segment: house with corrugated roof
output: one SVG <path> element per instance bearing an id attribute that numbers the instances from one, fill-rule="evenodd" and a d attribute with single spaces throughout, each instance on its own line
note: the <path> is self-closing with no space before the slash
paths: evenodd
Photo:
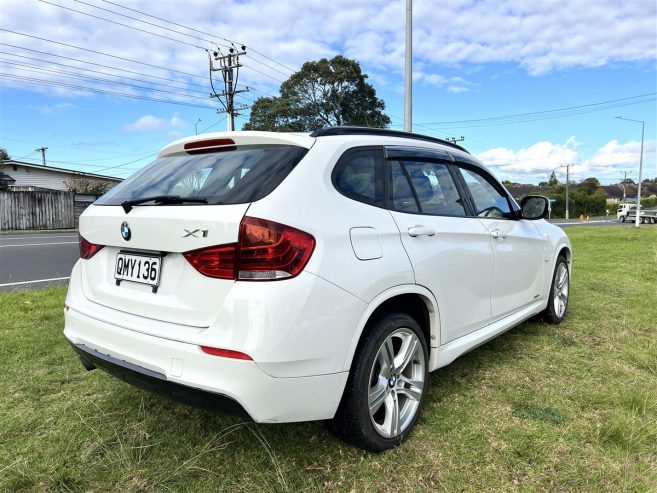
<path id="1" fill-rule="evenodd" d="M 7 185 L 9 190 L 20 191 L 54 190 L 63 191 L 67 190 L 65 182 L 69 180 L 83 178 L 104 183 L 108 183 L 112 186 L 122 181 L 122 179 L 110 176 L 55 167 L 25 162 L 10 159 L 3 162 L 2 177 L 0 177 Z"/>

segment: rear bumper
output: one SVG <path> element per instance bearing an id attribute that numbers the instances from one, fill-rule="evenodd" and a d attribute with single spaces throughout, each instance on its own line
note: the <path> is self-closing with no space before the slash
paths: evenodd
<path id="1" fill-rule="evenodd" d="M 70 308 L 65 311 L 65 335 L 76 351 L 95 365 L 135 385 L 199 407 L 248 414 L 254 421 L 275 423 L 329 419 L 335 415 L 349 372 L 291 378 L 277 378 L 264 373 L 255 362 L 213 356 L 202 352 L 198 346 L 138 332 L 107 323 Z"/>
<path id="2" fill-rule="evenodd" d="M 77 352 L 85 368 L 89 370 L 98 368 L 132 385 L 154 393 L 160 394 L 173 400 L 208 410 L 240 416 L 248 416 L 248 414 L 240 404 L 227 396 L 202 390 L 168 381 L 166 375 L 135 365 L 101 353 L 82 344 L 71 344 L 72 348 Z"/>

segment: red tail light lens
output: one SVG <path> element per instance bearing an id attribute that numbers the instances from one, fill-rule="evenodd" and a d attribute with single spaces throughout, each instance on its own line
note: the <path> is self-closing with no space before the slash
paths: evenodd
<path id="1" fill-rule="evenodd" d="M 211 347 L 205 346 L 199 346 L 204 353 L 216 356 L 244 360 L 248 360 L 252 361 L 252 357 L 242 352 L 231 350 Z"/>
<path id="2" fill-rule="evenodd" d="M 303 270 L 311 256 L 315 246 L 315 240 L 313 236 L 297 229 L 273 222 L 255 218 L 245 217 L 242 221 L 240 226 L 238 280 L 275 280 L 294 277 Z"/>
<path id="3" fill-rule="evenodd" d="M 192 266 L 203 275 L 210 277 L 225 279 L 235 279 L 236 267 L 236 256 L 237 244 L 228 244 L 226 245 L 218 246 L 200 249 L 183 253 L 183 255 Z"/>
<path id="4" fill-rule="evenodd" d="M 99 251 L 103 248 L 103 245 L 98 245 L 88 242 L 83 236 L 79 235 L 79 244 L 80 258 L 85 260 L 91 258 Z"/>
<path id="5" fill-rule="evenodd" d="M 315 240 L 312 235 L 291 227 L 270 221 L 245 216 L 240 225 L 239 240 L 237 244 L 229 244 L 205 248 L 183 253 L 188 262 L 199 272 L 205 276 L 224 279 L 259 281 L 278 280 L 295 277 L 305 268 L 314 250 Z"/>

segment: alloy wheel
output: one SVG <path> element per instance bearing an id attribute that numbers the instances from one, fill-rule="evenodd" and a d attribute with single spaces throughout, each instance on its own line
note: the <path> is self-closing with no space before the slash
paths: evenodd
<path id="1" fill-rule="evenodd" d="M 370 372 L 368 395 L 368 402 L 370 418 L 376 432 L 384 438 L 394 438 L 404 432 L 412 422 L 419 409 L 425 383 L 425 357 L 423 347 L 417 335 L 411 330 L 407 328 L 399 328 L 388 336 L 378 350 Z"/>

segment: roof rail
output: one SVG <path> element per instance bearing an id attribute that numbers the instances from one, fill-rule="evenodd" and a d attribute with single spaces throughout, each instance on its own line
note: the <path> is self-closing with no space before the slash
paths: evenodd
<path id="1" fill-rule="evenodd" d="M 311 137 L 333 136 L 356 135 L 374 135 L 405 138 L 420 140 L 442 144 L 459 150 L 466 153 L 471 154 L 466 149 L 454 143 L 438 138 L 415 133 L 407 132 L 378 128 L 351 126 L 337 126 L 319 129 L 310 134 Z"/>

